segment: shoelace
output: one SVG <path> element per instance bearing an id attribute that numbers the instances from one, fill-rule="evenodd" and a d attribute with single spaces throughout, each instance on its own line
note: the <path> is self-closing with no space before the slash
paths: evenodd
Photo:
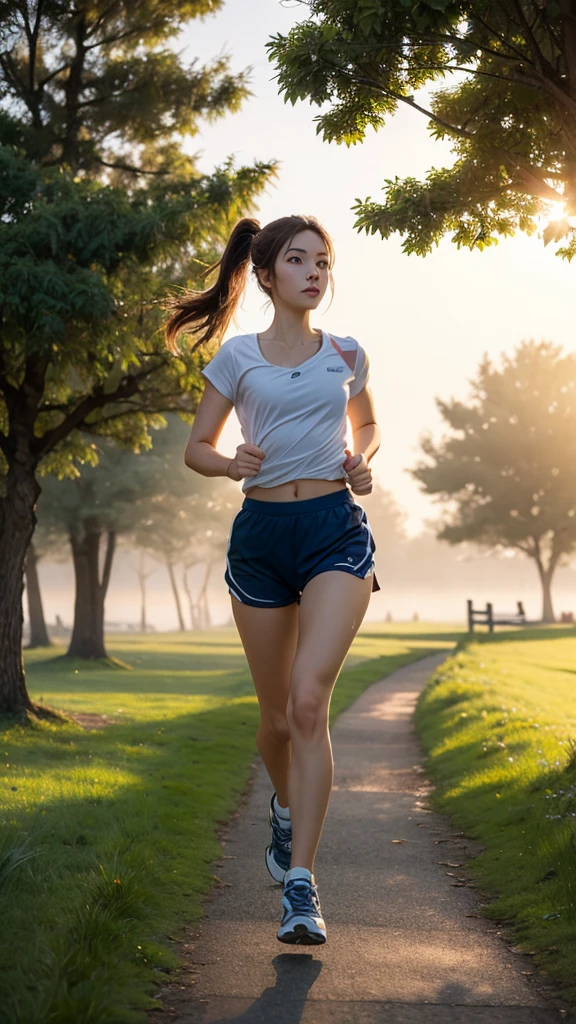
<path id="1" fill-rule="evenodd" d="M 303 879 L 294 879 L 285 884 L 284 894 L 294 910 L 309 913 L 321 915 L 319 898 L 316 886 Z"/>

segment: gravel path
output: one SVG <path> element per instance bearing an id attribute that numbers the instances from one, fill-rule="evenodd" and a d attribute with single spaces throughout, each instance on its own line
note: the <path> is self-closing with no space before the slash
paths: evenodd
<path id="1" fill-rule="evenodd" d="M 426 810 L 428 785 L 421 768 L 422 755 L 414 733 L 412 715 L 417 696 L 445 654 L 437 654 L 403 668 L 370 687 L 338 720 L 332 734 L 336 769 L 334 789 L 316 864 L 316 876 L 329 938 L 323 947 L 288 947 L 276 941 L 282 890 L 271 881 L 264 866 L 264 848 L 268 841 L 267 811 L 271 789 L 265 770 L 259 767 L 246 807 L 227 830 L 223 858 L 215 869 L 222 883 L 207 904 L 201 927 L 187 929 L 183 950 L 186 966 L 162 992 L 163 1010 L 150 1012 L 150 1024 L 353 1024 L 553 1024 L 564 1016 L 533 984 L 530 957 L 515 952 L 499 937 L 497 926 L 478 916 L 478 895 L 466 881 L 466 860 L 479 852 L 477 845 L 453 831 L 446 819 Z"/>

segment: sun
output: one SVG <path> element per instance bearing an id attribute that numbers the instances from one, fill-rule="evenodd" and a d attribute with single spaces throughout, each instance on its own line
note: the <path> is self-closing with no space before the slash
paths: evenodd
<path id="1" fill-rule="evenodd" d="M 546 210 L 541 215 L 549 221 L 555 221 L 564 219 L 566 216 L 566 206 L 567 200 L 562 200 L 556 202 L 546 203 Z"/>

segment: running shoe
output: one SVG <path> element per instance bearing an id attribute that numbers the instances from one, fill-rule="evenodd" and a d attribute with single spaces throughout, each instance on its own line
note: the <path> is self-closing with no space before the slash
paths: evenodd
<path id="1" fill-rule="evenodd" d="M 266 865 L 270 874 L 274 880 L 281 883 L 290 867 L 292 830 L 290 822 L 280 818 L 275 811 L 274 802 L 276 794 L 274 793 L 270 801 L 269 821 L 272 832 L 272 840 L 265 852 Z"/>
<path id="2" fill-rule="evenodd" d="M 326 930 L 314 877 L 306 868 L 292 868 L 286 875 L 282 901 L 283 911 L 281 923 L 277 935 L 279 941 L 290 944 L 301 944 L 310 945 L 326 943 Z"/>

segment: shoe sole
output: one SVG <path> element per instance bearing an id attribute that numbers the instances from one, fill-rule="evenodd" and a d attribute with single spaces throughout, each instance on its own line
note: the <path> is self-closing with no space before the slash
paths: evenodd
<path id="1" fill-rule="evenodd" d="M 292 931 L 284 933 L 283 935 L 277 934 L 278 941 L 288 944 L 317 945 L 326 943 L 326 936 L 310 932 L 305 924 L 297 924 Z"/>
<path id="2" fill-rule="evenodd" d="M 269 873 L 274 880 L 279 883 L 283 883 L 286 872 L 276 862 L 270 854 L 271 846 L 268 846 L 265 851 L 265 862 Z"/>

